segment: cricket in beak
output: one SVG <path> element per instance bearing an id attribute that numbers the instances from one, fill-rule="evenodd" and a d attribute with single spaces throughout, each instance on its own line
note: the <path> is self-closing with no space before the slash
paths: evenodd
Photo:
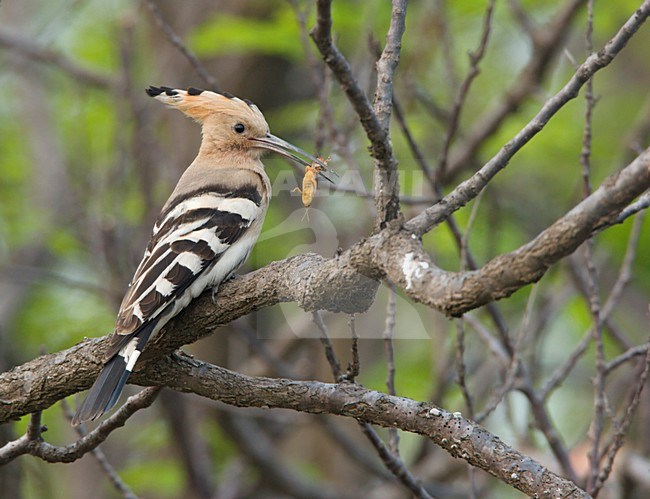
<path id="1" fill-rule="evenodd" d="M 327 166 L 326 162 L 313 156 L 299 148 L 269 133 L 264 137 L 258 137 L 249 139 L 254 142 L 254 147 L 270 150 L 293 160 L 304 166 L 310 166 L 314 164 L 319 165 L 319 175 L 331 183 L 334 182 L 322 173 L 324 171 L 331 171 Z"/>

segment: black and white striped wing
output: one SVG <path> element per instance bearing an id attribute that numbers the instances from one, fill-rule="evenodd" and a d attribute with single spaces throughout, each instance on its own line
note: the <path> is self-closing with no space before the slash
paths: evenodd
<path id="1" fill-rule="evenodd" d="M 121 306 L 111 347 L 105 357 L 110 358 L 129 342 L 129 338 L 161 315 L 173 316 L 188 304 L 192 297 L 197 296 L 207 287 L 216 284 L 235 270 L 245 259 L 255 241 L 251 240 L 249 244 L 235 244 L 244 241 L 246 232 L 261 212 L 258 199 L 233 197 L 235 193 L 223 193 L 208 192 L 181 200 L 163 211 L 154 227 L 153 235 Z M 229 250 L 241 252 L 241 257 L 222 258 Z M 222 263 L 226 268 L 220 269 L 218 264 Z"/>

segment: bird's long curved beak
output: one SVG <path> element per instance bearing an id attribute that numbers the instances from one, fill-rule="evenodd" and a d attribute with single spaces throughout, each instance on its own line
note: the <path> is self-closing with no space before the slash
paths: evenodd
<path id="1" fill-rule="evenodd" d="M 326 163 L 322 160 L 315 157 L 301 149 L 269 133 L 264 137 L 251 138 L 254 147 L 270 150 L 293 160 L 304 166 L 309 166 L 315 163 L 321 167 L 324 171 L 330 171 Z M 331 180 L 319 172 L 322 177 L 331 182 Z"/>

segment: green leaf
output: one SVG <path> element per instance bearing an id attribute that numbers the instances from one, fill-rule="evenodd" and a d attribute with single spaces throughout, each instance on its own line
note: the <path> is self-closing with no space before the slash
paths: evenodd
<path id="1" fill-rule="evenodd" d="M 196 53 L 200 57 L 211 57 L 226 54 L 230 55 L 259 54 L 280 56 L 292 60 L 301 60 L 304 52 L 301 44 L 297 42 L 299 35 L 298 27 L 291 11 L 287 9 L 275 12 L 270 19 L 257 19 L 241 17 L 233 14 L 219 13 L 204 23 L 200 25 L 189 35 L 188 44 Z"/>

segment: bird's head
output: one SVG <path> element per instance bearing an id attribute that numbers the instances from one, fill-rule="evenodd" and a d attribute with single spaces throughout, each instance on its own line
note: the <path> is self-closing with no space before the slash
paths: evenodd
<path id="1" fill-rule="evenodd" d="M 152 87 L 147 88 L 146 93 L 169 106 L 176 108 L 202 125 L 203 142 L 202 153 L 207 154 L 213 153 L 218 154 L 246 155 L 252 159 L 258 159 L 265 150 L 273 151 L 306 166 L 315 162 L 327 170 L 326 165 L 320 160 L 291 144 L 271 134 L 267 122 L 258 107 L 250 101 L 240 99 L 228 93 L 219 93 L 192 88 L 184 90 L 167 87 Z"/>

